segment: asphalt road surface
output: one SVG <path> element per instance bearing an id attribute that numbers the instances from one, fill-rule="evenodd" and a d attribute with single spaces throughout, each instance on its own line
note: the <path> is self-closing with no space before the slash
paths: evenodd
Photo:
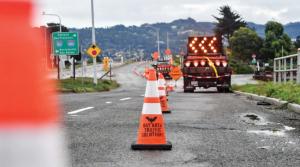
<path id="1" fill-rule="evenodd" d="M 122 84 L 121 88 L 110 92 L 81 94 L 64 94 L 60 96 L 64 114 L 64 122 L 71 163 L 73 167 L 144 167 L 157 166 L 177 167 L 186 166 L 190 167 L 253 166 L 267 166 L 271 167 L 300 166 L 300 115 L 270 106 L 257 106 L 255 101 L 230 93 L 217 93 L 215 89 L 200 90 L 196 93 L 183 93 L 179 80 L 177 90 L 169 94 L 169 103 L 172 113 L 164 116 L 166 128 L 167 138 L 173 145 L 173 149 L 169 151 L 132 151 L 130 147 L 132 142 L 136 140 L 139 117 L 142 109 L 146 80 L 138 75 L 145 66 L 142 62 L 124 66 L 115 70 L 117 80 Z M 241 77 L 236 77 L 242 80 L 248 80 Z"/>

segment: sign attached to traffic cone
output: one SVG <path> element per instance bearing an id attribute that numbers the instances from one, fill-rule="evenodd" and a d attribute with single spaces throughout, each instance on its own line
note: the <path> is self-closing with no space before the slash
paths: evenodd
<path id="1" fill-rule="evenodd" d="M 46 57 L 42 49 L 43 35 L 41 29 L 31 27 L 32 20 L 31 20 L 34 7 L 30 0 L 5 0 L 0 2 L 0 20 L 6 25 L 0 27 L 0 48 L 1 52 L 0 71 L 0 75 L 5 77 L 5 81 L 0 82 L 1 93 L 0 98 L 0 166 L 17 167 L 64 167 L 69 165 L 65 163 L 65 152 L 63 133 L 59 124 L 60 120 L 58 106 L 58 100 L 55 94 L 55 85 L 48 80 L 48 75 L 43 61 Z M 24 61 L 19 55 L 23 55 L 28 60 Z"/>
<path id="2" fill-rule="evenodd" d="M 158 87 L 159 91 L 160 101 L 162 112 L 163 113 L 171 113 L 170 109 L 169 111 L 168 100 L 166 94 L 166 88 L 165 84 L 166 84 L 164 77 L 160 72 L 159 74 L 158 83 Z"/>
<path id="3" fill-rule="evenodd" d="M 131 145 L 132 150 L 172 150 L 172 144 L 166 140 L 166 136 L 163 117 L 160 104 L 159 94 L 157 82 L 156 72 L 153 68 L 148 70 L 149 74 L 147 81 L 146 89 L 143 108 L 141 118 L 140 116 L 140 121 L 138 133 L 137 142 Z"/>

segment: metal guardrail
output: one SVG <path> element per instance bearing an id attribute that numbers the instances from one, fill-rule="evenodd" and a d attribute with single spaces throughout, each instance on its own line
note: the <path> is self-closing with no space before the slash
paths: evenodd
<path id="1" fill-rule="evenodd" d="M 289 81 L 295 82 L 298 84 L 300 84 L 300 53 L 296 54 L 282 57 L 279 57 L 274 59 L 274 68 L 273 79 L 274 83 L 285 83 Z"/>

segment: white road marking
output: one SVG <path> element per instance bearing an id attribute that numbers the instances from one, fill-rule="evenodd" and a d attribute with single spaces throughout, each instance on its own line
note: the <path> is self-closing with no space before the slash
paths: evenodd
<path id="1" fill-rule="evenodd" d="M 285 130 L 287 131 L 291 131 L 297 129 L 292 127 L 286 126 L 284 126 Z"/>
<path id="2" fill-rule="evenodd" d="M 143 97 L 146 95 L 143 94 L 139 96 Z"/>
<path id="3" fill-rule="evenodd" d="M 110 104 L 113 103 L 109 101 L 107 102 L 106 103 L 106 104 Z"/>
<path id="4" fill-rule="evenodd" d="M 88 107 L 84 108 L 76 110 L 69 112 L 67 113 L 70 114 L 74 114 L 87 110 L 95 108 L 93 107 Z"/>
<path id="5" fill-rule="evenodd" d="M 130 100 L 132 98 L 128 97 L 126 98 L 120 99 L 120 101 Z"/>

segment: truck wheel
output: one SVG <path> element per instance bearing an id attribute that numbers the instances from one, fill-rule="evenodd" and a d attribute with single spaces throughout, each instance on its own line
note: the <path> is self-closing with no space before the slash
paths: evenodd
<path id="1" fill-rule="evenodd" d="M 223 93 L 224 92 L 224 88 L 222 87 L 217 87 L 217 91 L 220 93 Z"/>
<path id="2" fill-rule="evenodd" d="M 230 93 L 230 87 L 225 87 L 224 89 L 224 93 Z"/>
<path id="3" fill-rule="evenodd" d="M 194 91 L 194 89 L 184 89 L 184 93 L 193 93 Z"/>
<path id="4" fill-rule="evenodd" d="M 225 92 L 226 93 L 230 93 L 231 91 L 231 78 L 229 78 L 228 81 L 228 87 L 226 87 L 224 88 Z"/>

